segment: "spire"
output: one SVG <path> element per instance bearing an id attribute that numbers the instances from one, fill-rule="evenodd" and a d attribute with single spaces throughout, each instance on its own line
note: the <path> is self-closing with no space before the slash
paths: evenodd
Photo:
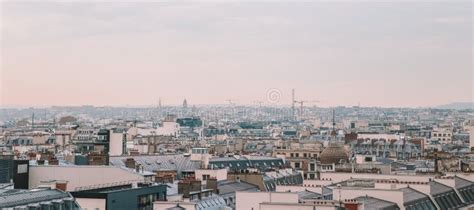
<path id="1" fill-rule="evenodd" d="M 183 104 L 184 105 L 182 105 L 184 109 L 187 109 L 188 106 L 187 101 L 188 100 L 184 99 Z"/>
<path id="2" fill-rule="evenodd" d="M 333 109 L 333 114 L 332 121 L 333 131 L 335 131 L 336 122 L 335 121 L 335 109 Z"/>
<path id="3" fill-rule="evenodd" d="M 337 135 L 335 125 L 336 127 L 335 114 L 335 109 L 333 109 L 332 124 L 332 130 L 331 135 L 334 139 L 336 136 Z"/>

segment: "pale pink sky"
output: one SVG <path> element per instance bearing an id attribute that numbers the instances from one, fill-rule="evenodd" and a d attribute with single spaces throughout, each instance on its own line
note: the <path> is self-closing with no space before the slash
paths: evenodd
<path id="1" fill-rule="evenodd" d="M 241 104 L 251 104 L 255 101 L 266 101 L 266 92 L 274 87 L 282 93 L 280 104 L 289 104 L 292 87 L 296 89 L 298 98 L 322 101 L 321 106 L 345 105 L 382 106 L 431 106 L 454 102 L 464 102 L 473 100 L 472 37 L 472 2 L 442 3 L 349 3 L 345 2 L 331 3 L 316 2 L 310 3 L 258 3 L 257 2 L 228 3 L 2 3 L 1 104 L 29 106 L 58 105 L 147 105 L 156 104 L 160 96 L 165 104 L 180 104 L 185 97 L 192 104 L 224 104 L 230 98 Z"/>

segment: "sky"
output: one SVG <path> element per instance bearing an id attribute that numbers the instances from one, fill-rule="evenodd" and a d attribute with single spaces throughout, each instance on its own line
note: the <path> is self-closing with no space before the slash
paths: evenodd
<path id="1" fill-rule="evenodd" d="M 308 1 L 304 2 L 282 1 L 215 1 L 123 2 L 89 1 L 85 2 L 73 1 L 39 1 L 21 2 L 1 1 L 1 95 L 0 104 L 4 106 L 103 105 L 119 106 L 156 105 L 160 98 L 164 105 L 181 104 L 186 97 L 188 104 L 226 104 L 229 99 L 238 104 L 252 104 L 283 105 L 291 103 L 291 90 L 295 89 L 297 100 L 319 100 L 318 106 L 351 106 L 414 107 L 473 101 L 473 80 L 472 1 Z"/>

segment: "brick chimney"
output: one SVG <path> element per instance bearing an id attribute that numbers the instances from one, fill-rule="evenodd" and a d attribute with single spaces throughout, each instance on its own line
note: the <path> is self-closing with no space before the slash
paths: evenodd
<path id="1" fill-rule="evenodd" d="M 127 168 L 136 169 L 136 161 L 132 158 L 127 158 L 125 161 L 125 165 Z"/>
<path id="2" fill-rule="evenodd" d="M 189 194 L 191 186 L 191 182 L 187 181 L 180 181 L 178 184 L 178 194 L 182 194 L 183 196 L 183 198 L 189 198 Z"/>
<path id="3" fill-rule="evenodd" d="M 67 188 L 67 183 L 69 182 L 65 181 L 56 181 L 56 189 L 62 190 L 62 191 L 66 192 Z"/>
<path id="4" fill-rule="evenodd" d="M 179 194 L 183 194 L 183 198 L 189 198 L 189 196 L 190 192 L 201 191 L 201 181 L 199 180 L 191 180 L 187 179 L 189 180 L 183 180 L 178 183 L 178 192 Z"/>
<path id="5" fill-rule="evenodd" d="M 206 188 L 208 189 L 212 189 L 215 194 L 218 194 L 218 186 L 217 179 L 213 177 L 214 178 L 209 178 L 206 183 Z"/>

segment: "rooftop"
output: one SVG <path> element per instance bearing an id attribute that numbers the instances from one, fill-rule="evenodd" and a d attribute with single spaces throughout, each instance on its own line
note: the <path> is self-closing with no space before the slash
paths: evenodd
<path id="1" fill-rule="evenodd" d="M 16 206 L 25 205 L 47 201 L 57 200 L 59 199 L 68 198 L 71 196 L 67 193 L 63 192 L 59 190 L 45 189 L 36 189 L 34 190 L 0 190 L 0 208 L 3 208 Z"/>

